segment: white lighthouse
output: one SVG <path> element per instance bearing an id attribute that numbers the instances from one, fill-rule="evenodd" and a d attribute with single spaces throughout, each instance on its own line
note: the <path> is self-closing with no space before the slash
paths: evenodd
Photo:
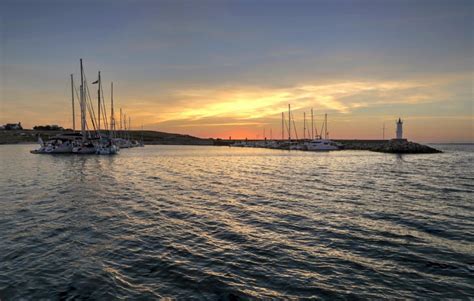
<path id="1" fill-rule="evenodd" d="M 400 118 L 399 119 L 396 123 L 396 139 L 402 140 L 403 138 L 403 123 Z"/>

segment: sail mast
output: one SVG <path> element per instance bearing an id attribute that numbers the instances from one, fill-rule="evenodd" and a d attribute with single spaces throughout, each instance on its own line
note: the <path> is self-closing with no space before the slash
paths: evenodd
<path id="1" fill-rule="evenodd" d="M 282 117 L 281 124 L 282 122 L 281 127 L 281 139 L 284 140 L 284 112 L 280 113 L 282 114 Z"/>
<path id="2" fill-rule="evenodd" d="M 325 115 L 325 139 L 329 138 L 328 137 L 327 121 L 327 112 Z"/>
<path id="3" fill-rule="evenodd" d="M 100 97 L 101 80 L 100 71 L 98 71 L 98 131 L 100 136 L 101 122 L 101 95 Z"/>
<path id="4" fill-rule="evenodd" d="M 307 139 L 306 138 L 306 114 L 304 111 L 304 127 L 303 136 L 303 140 Z"/>
<path id="5" fill-rule="evenodd" d="M 289 103 L 288 105 L 288 116 L 289 114 L 288 118 L 289 122 L 288 120 L 288 139 L 291 144 L 291 108 Z"/>
<path id="6" fill-rule="evenodd" d="M 132 140 L 131 131 L 130 133 L 131 127 L 131 118 L 129 115 L 129 119 L 127 120 L 129 120 L 128 127 L 129 136 L 129 140 Z"/>
<path id="7" fill-rule="evenodd" d="M 82 140 L 85 141 L 86 139 L 86 132 L 85 130 L 86 124 L 85 113 L 86 115 L 85 109 L 84 90 L 84 76 L 82 59 L 80 59 L 81 82 L 80 89 L 80 93 L 81 121 L 81 128 Z"/>
<path id="8" fill-rule="evenodd" d="M 314 139 L 314 119 L 313 112 L 313 108 L 311 108 L 311 139 Z"/>
<path id="9" fill-rule="evenodd" d="M 127 129 L 126 114 L 124 113 L 123 117 L 123 121 L 124 137 L 122 138 L 127 139 L 129 138 L 127 138 L 128 136 Z"/>
<path id="10" fill-rule="evenodd" d="M 110 126 L 111 136 L 110 134 L 111 138 L 115 132 L 115 120 L 114 111 L 113 94 L 113 82 L 111 82 L 111 109 Z"/>
<path id="11" fill-rule="evenodd" d="M 72 121 L 73 131 L 75 131 L 76 130 L 75 125 L 75 111 L 74 94 L 74 89 L 73 74 L 70 75 L 71 79 L 71 86 L 72 104 Z"/>
<path id="12" fill-rule="evenodd" d="M 120 133 L 121 138 L 123 134 L 122 129 L 123 129 L 122 126 L 122 108 L 120 108 L 120 118 L 119 123 Z"/>

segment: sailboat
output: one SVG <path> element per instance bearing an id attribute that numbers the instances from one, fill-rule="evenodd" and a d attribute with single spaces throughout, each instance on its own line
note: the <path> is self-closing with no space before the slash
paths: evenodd
<path id="1" fill-rule="evenodd" d="M 110 122 L 109 135 L 101 135 L 100 130 L 100 117 L 101 93 L 102 89 L 100 72 L 99 70 L 98 77 L 98 97 L 99 115 L 98 122 L 99 120 L 98 126 L 99 140 L 96 146 L 96 154 L 103 155 L 111 155 L 119 153 L 119 146 L 114 142 L 113 137 L 115 131 L 114 127 L 115 127 L 114 113 L 113 102 L 113 83 L 111 83 L 111 111 Z M 104 119 L 105 127 L 107 128 L 105 109 L 105 104 L 103 101 L 104 111 L 103 109 L 104 115 Z"/>
<path id="2" fill-rule="evenodd" d="M 327 114 L 325 114 L 325 119 L 322 128 L 324 128 L 325 136 L 324 140 L 322 137 L 322 131 L 321 129 L 321 134 L 319 137 L 317 134 L 317 128 L 316 131 L 316 138 L 309 141 L 305 141 L 302 145 L 302 149 L 310 151 L 324 151 L 337 150 L 341 148 L 341 145 L 338 143 L 328 139 L 327 120 Z M 311 109 L 311 117 L 312 119 L 311 124 L 313 124 L 313 113 Z"/>
<path id="3" fill-rule="evenodd" d="M 81 120 L 81 133 L 82 139 L 76 142 L 72 150 L 72 153 L 79 154 L 96 154 L 96 146 L 97 142 L 93 141 L 92 137 L 87 137 L 86 126 L 87 126 L 86 121 L 86 105 L 87 107 L 86 100 L 86 90 L 84 84 L 84 73 L 82 59 L 80 59 L 81 85 L 80 83 L 80 98 Z"/>

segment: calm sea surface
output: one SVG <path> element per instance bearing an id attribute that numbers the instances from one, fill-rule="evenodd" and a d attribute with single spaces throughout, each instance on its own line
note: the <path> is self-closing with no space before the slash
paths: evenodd
<path id="1" fill-rule="evenodd" d="M 474 298 L 474 146 L 436 145 L 444 154 L 401 156 L 360 151 L 345 151 L 326 153 L 200 146 L 150 146 L 122 151 L 118 156 L 34 155 L 28 152 L 34 145 L 0 146 L 0 299 L 154 299 L 162 297 L 233 300 L 237 297 L 251 298 L 394 299 L 419 298 Z"/>

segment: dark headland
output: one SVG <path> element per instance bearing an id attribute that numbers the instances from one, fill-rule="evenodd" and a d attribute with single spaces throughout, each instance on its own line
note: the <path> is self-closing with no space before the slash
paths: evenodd
<path id="1" fill-rule="evenodd" d="M 366 150 L 375 152 L 416 154 L 417 153 L 439 153 L 442 152 L 429 146 L 405 140 L 364 140 L 334 139 L 333 141 L 340 142 L 345 150 Z M 142 131 L 130 131 L 132 138 L 138 140 L 143 140 L 144 144 L 149 145 L 217 145 L 226 146 L 242 140 L 234 140 L 214 139 L 210 138 L 206 139 L 196 137 L 188 135 L 177 134 L 146 130 Z M 71 131 L 52 131 L 30 130 L 0 130 L 0 144 L 9 144 L 36 143 L 39 135 L 44 140 L 57 135 L 67 133 L 71 133 Z"/>

